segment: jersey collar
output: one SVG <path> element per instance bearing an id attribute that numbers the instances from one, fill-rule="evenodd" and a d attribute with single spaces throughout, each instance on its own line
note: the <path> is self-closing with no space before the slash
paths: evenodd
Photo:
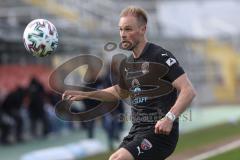
<path id="1" fill-rule="evenodd" d="M 132 54 L 132 56 L 133 60 L 137 60 L 141 58 L 142 57 L 144 57 L 147 52 L 148 48 L 149 48 L 150 44 L 149 42 L 146 42 L 145 46 L 142 52 L 138 58 L 134 58 Z"/>

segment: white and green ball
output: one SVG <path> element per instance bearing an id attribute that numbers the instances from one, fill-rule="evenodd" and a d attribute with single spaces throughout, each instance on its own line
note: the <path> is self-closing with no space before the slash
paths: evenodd
<path id="1" fill-rule="evenodd" d="M 23 34 L 23 39 L 25 47 L 32 55 L 39 57 L 43 57 L 49 55 L 55 51 L 58 45 L 58 35 L 56 27 L 49 21 L 45 19 L 36 19 L 32 21 L 26 26 L 26 27 Z"/>

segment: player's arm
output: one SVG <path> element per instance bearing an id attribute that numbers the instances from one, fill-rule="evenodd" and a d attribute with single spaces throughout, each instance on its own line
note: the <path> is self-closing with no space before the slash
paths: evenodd
<path id="1" fill-rule="evenodd" d="M 190 104 L 196 95 L 196 94 L 195 90 L 192 85 L 186 74 L 183 74 L 175 80 L 172 84 L 178 91 L 179 93 L 178 97 L 175 103 L 172 107 L 170 111 L 172 113 L 177 117 L 179 117 L 186 109 Z"/>
<path id="2" fill-rule="evenodd" d="M 173 86 L 178 90 L 179 94 L 177 99 L 175 103 L 165 117 L 158 121 L 155 126 L 155 133 L 160 134 L 167 134 L 167 135 L 171 132 L 174 119 L 180 116 L 186 109 L 190 104 L 196 95 L 196 93 L 190 81 L 185 73 L 184 73 L 175 80 L 172 83 Z"/>
<path id="3" fill-rule="evenodd" d="M 128 91 L 121 88 L 117 85 L 115 85 L 113 86 L 105 89 L 94 91 L 88 92 L 78 91 L 68 90 L 63 93 L 62 98 L 62 99 L 75 101 L 79 101 L 87 98 L 89 99 L 93 99 L 103 101 L 114 101 L 122 99 L 127 98 L 129 95 Z"/>

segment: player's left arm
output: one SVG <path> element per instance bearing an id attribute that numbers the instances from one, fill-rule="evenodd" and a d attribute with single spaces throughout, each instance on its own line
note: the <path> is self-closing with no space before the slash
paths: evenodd
<path id="1" fill-rule="evenodd" d="M 190 104 L 196 95 L 195 89 L 193 87 L 191 83 L 186 74 L 187 73 L 184 73 L 175 80 L 172 83 L 173 86 L 178 90 L 179 94 L 177 99 L 175 103 L 172 107 L 168 113 L 168 116 L 166 116 L 157 122 L 155 126 L 155 133 L 158 134 L 167 134 L 167 135 L 171 132 L 174 119 L 180 116 L 186 109 Z"/>
<path id="2" fill-rule="evenodd" d="M 174 81 L 172 83 L 173 86 L 178 90 L 179 94 L 177 99 L 174 105 L 170 110 L 170 112 L 176 116 L 176 118 L 180 116 L 187 108 L 189 106 L 196 95 L 196 92 L 186 73 L 185 73 L 180 76 Z"/>

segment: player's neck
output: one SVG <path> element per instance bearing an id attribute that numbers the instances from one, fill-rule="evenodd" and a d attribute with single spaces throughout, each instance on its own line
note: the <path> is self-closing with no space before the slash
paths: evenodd
<path id="1" fill-rule="evenodd" d="M 143 49 L 144 49 L 147 42 L 147 41 L 145 38 L 144 41 L 140 42 L 133 50 L 133 57 L 135 58 L 139 58 L 141 56 Z"/>

